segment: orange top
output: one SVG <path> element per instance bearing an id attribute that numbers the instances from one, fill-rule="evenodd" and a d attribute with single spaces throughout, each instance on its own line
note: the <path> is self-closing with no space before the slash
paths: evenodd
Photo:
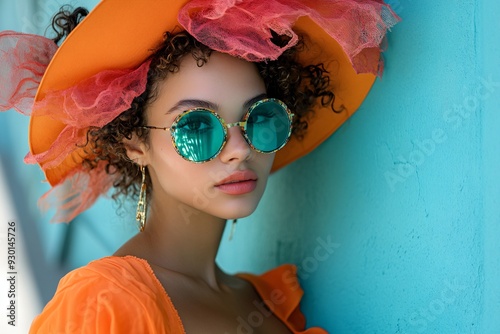
<path id="1" fill-rule="evenodd" d="M 61 279 L 56 294 L 43 311 L 33 322 L 30 333 L 118 333 L 154 333 L 185 334 L 184 327 L 178 313 L 164 289 L 146 260 L 130 256 L 124 257 L 108 257 L 91 262 L 86 266 L 73 271 Z M 298 283 L 295 265 L 282 265 L 262 275 L 240 274 L 238 276 L 249 281 L 269 308 L 293 333 L 316 334 L 327 334 L 324 330 L 316 327 L 305 330 L 305 319 L 299 309 L 299 303 L 303 293 Z"/>

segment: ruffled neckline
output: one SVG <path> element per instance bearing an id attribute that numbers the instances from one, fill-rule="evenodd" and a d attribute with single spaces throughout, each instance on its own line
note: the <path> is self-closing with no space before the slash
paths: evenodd
<path id="1" fill-rule="evenodd" d="M 297 269 L 295 265 L 288 264 L 284 264 L 259 275 L 248 273 L 238 273 L 236 276 L 243 279 L 251 284 L 261 299 L 277 318 L 284 323 L 291 332 L 295 334 L 328 334 L 322 328 L 314 327 L 303 331 L 305 324 L 305 319 L 301 312 L 299 307 L 301 299 L 304 293 L 300 286 L 297 276 Z M 186 334 L 182 320 L 167 292 L 157 277 L 147 260 L 131 255 L 121 257 L 115 256 L 110 256 L 92 262 L 99 262 L 109 260 L 122 260 L 139 263 L 149 275 L 156 287 L 161 292 L 173 314 L 180 330 Z"/>

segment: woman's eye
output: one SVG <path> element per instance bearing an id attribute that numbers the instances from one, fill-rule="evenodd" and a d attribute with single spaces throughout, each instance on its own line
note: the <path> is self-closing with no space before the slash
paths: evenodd
<path id="1" fill-rule="evenodd" d="M 203 117 L 189 116 L 189 119 L 183 120 L 179 122 L 176 128 L 183 131 L 190 131 L 192 132 L 197 131 L 197 132 L 201 131 L 205 131 L 211 129 L 212 127 L 211 121 L 205 117 Z"/>
<path id="2" fill-rule="evenodd" d="M 189 130 L 203 130 L 209 127 L 209 124 L 208 124 L 203 121 L 199 120 L 194 120 L 187 123 L 186 126 Z"/>
<path id="3" fill-rule="evenodd" d="M 270 121 L 274 118 L 274 114 L 270 112 L 266 112 L 268 113 L 261 113 L 257 114 L 252 117 L 252 123 L 256 124 L 269 122 Z"/>

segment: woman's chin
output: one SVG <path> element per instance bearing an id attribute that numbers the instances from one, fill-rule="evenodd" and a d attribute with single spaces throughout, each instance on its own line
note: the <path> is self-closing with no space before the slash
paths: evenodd
<path id="1" fill-rule="evenodd" d="M 257 207 L 258 202 L 257 204 L 243 208 L 242 206 L 237 207 L 227 208 L 223 214 L 219 215 L 219 217 L 220 217 L 227 220 L 231 220 L 243 218 L 247 217 L 254 213 Z"/>

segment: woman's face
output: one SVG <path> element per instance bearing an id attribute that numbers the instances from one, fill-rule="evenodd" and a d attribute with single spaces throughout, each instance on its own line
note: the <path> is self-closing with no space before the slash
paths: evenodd
<path id="1" fill-rule="evenodd" d="M 146 164 L 153 184 L 152 195 L 153 205 L 167 205 L 171 209 L 172 205 L 182 211 L 201 211 L 217 217 L 228 219 L 243 217 L 252 213 L 261 199 L 275 155 L 259 153 L 250 148 L 245 140 L 239 127 L 230 127 L 228 131 L 228 139 L 220 154 L 211 161 L 198 164 L 183 159 L 175 150 L 169 131 L 151 130 L 149 144 L 145 149 L 143 164 Z M 224 54 L 213 52 L 207 63 L 200 67 L 189 54 L 181 61 L 179 72 L 170 75 L 159 87 L 159 95 L 146 111 L 147 125 L 159 127 L 170 127 L 177 115 L 188 109 L 210 105 L 228 124 L 240 121 L 253 100 L 265 97 L 265 85 L 254 64 Z"/>

